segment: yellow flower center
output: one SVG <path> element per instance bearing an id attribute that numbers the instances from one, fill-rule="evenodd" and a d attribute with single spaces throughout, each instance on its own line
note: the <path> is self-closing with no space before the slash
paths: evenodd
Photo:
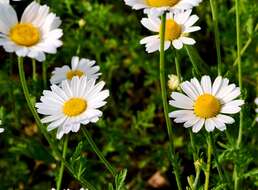
<path id="1" fill-rule="evenodd" d="M 158 7 L 169 6 L 173 6 L 177 4 L 180 0 L 146 0 L 148 5 L 152 7 Z"/>
<path id="2" fill-rule="evenodd" d="M 87 103 L 84 99 L 78 98 L 72 98 L 66 102 L 65 103 L 63 107 L 63 112 L 66 116 L 73 117 L 77 116 L 84 112 L 87 108 Z"/>
<path id="3" fill-rule="evenodd" d="M 221 104 L 219 100 L 215 97 L 212 95 L 208 94 L 204 94 L 200 96 L 199 96 L 196 101 L 194 107 L 194 111 L 197 116 L 203 118 L 210 118 L 214 117 L 220 112 L 221 108 Z"/>
<path id="4" fill-rule="evenodd" d="M 68 72 L 67 71 L 66 76 L 68 80 L 72 80 L 73 77 L 78 76 L 79 78 L 84 75 L 84 72 L 80 70 L 72 70 Z"/>
<path id="5" fill-rule="evenodd" d="M 167 21 L 166 19 L 165 37 L 165 41 L 166 40 L 172 41 L 179 38 L 181 34 L 181 26 L 178 24 L 173 20 L 172 19 L 168 19 Z M 160 30 L 161 32 L 161 29 Z"/>
<path id="6" fill-rule="evenodd" d="M 35 27 L 31 24 L 27 23 L 20 23 L 11 28 L 9 35 L 10 39 L 17 44 L 22 46 L 26 46 L 29 47 L 34 45 L 38 43 L 40 39 L 40 33 L 39 29 Z"/>

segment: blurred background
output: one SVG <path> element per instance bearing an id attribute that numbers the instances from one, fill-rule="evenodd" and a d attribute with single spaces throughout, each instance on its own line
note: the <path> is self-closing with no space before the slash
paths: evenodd
<path id="1" fill-rule="evenodd" d="M 144 14 L 140 11 L 133 10 L 121 0 L 42 0 L 40 4 L 47 4 L 63 21 L 62 26 L 64 33 L 63 40 L 64 44 L 55 55 L 48 55 L 46 63 L 37 63 L 38 81 L 32 81 L 32 68 L 30 59 L 25 60 L 26 75 L 29 82 L 30 89 L 35 102 L 39 100 L 43 89 L 49 89 L 49 82 L 44 82 L 44 77 L 49 80 L 51 73 L 56 66 L 69 65 L 73 55 L 96 60 L 101 69 L 102 75 L 100 79 L 106 81 L 106 88 L 110 90 L 111 95 L 108 99 L 108 103 L 103 110 L 105 116 L 96 124 L 87 126 L 93 138 L 108 160 L 119 170 L 127 167 L 128 173 L 126 181 L 130 190 L 167 190 L 176 189 L 172 168 L 170 166 L 167 154 L 168 146 L 168 140 L 162 108 L 162 103 L 159 82 L 159 53 L 147 54 L 143 46 L 139 44 L 140 39 L 152 33 L 147 30 L 139 23 Z M 22 93 L 18 77 L 16 56 L 8 54 L 0 47 L 0 111 L 1 127 L 5 128 L 5 132 L 0 135 L 0 190 L 18 189 L 23 190 L 47 190 L 55 186 L 55 179 L 59 166 L 48 152 L 49 148 L 47 143 L 39 132 L 29 111 Z M 257 41 L 257 0 L 241 0 L 241 33 L 242 45 L 246 47 L 243 51 L 243 69 L 246 104 L 245 108 L 244 140 L 246 147 L 240 152 L 236 152 L 230 149 L 230 139 L 225 139 L 225 134 L 217 131 L 214 133 L 220 164 L 224 166 L 230 176 L 235 160 L 244 165 L 242 169 L 248 171 L 258 167 L 257 154 L 257 126 L 253 125 L 253 118 L 255 117 L 253 101 L 257 93 L 257 72 L 258 68 L 257 57 L 258 50 Z M 81 132 L 70 134 L 68 156 L 76 168 L 80 162 L 85 168 L 84 176 L 99 189 L 108 189 L 107 184 L 113 182 L 112 177 L 101 163 L 84 139 Z M 236 56 L 236 41 L 234 1 L 230 0 L 218 0 L 219 24 L 223 65 L 223 75 L 237 83 L 237 68 L 234 64 Z M 205 1 L 192 11 L 200 17 L 197 25 L 201 26 L 202 30 L 191 35 L 198 41 L 195 47 L 206 64 L 205 73 L 216 77 L 216 54 L 213 29 L 213 25 L 209 1 Z M 195 174 L 188 131 L 181 126 L 173 124 L 174 129 L 176 150 L 181 163 L 182 179 L 184 186 L 187 186 L 187 177 Z M 193 74 L 191 63 L 184 49 L 179 51 L 180 63 L 184 80 L 192 78 Z M 174 53 L 171 49 L 166 52 L 167 74 L 176 74 L 174 60 Z M 199 154 L 201 158 L 205 159 L 205 137 L 203 132 L 195 136 Z M 64 174 L 63 187 L 77 190 L 80 186 L 66 171 Z M 258 189 L 258 170 L 256 175 L 247 176 L 245 181 L 246 189 Z M 20 14 L 31 1 L 25 0 L 11 3 Z M 212 169 L 211 185 L 218 186 L 219 181 L 217 171 Z M 238 126 L 237 122 L 227 128 L 232 135 L 237 136 Z M 50 134 L 55 138 L 55 131 Z M 201 174 L 201 181 L 205 178 Z"/>

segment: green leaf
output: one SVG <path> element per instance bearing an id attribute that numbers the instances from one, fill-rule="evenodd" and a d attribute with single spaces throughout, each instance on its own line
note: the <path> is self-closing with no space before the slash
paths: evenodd
<path id="1" fill-rule="evenodd" d="M 115 182 L 116 190 L 122 190 L 123 186 L 125 185 L 124 182 L 126 178 L 127 173 L 127 169 L 122 170 L 119 174 L 118 173 L 115 177 Z"/>

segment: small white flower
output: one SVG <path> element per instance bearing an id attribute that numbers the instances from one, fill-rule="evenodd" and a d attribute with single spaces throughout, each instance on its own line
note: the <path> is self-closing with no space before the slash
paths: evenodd
<path id="1" fill-rule="evenodd" d="M 4 129 L 2 128 L 0 128 L 0 133 L 4 132 Z"/>
<path id="2" fill-rule="evenodd" d="M 55 85 L 51 85 L 51 91 L 47 90 L 43 91 L 43 95 L 41 98 L 41 103 L 37 103 L 36 106 L 38 113 L 45 115 L 47 116 L 42 119 L 42 123 L 49 123 L 47 130 L 50 131 L 58 127 L 57 134 L 57 139 L 61 139 L 64 134 L 68 134 L 70 131 L 74 132 L 78 132 L 81 124 L 85 125 L 91 122 L 96 123 L 102 115 L 102 112 L 98 109 L 106 104 L 106 101 L 104 101 L 109 95 L 109 90 L 102 90 L 105 84 L 106 83 L 102 81 L 96 84 L 96 80 L 91 79 L 89 80 L 84 76 L 79 78 L 77 76 L 72 78 L 71 83 L 66 80 L 62 82 L 60 87 Z"/>
<path id="3" fill-rule="evenodd" d="M 87 79 L 98 79 L 99 75 L 101 75 L 101 73 L 99 73 L 100 67 L 95 65 L 96 62 L 92 60 L 86 59 L 85 58 L 79 59 L 80 58 L 75 56 L 72 58 L 71 65 L 71 69 L 70 67 L 66 65 L 60 68 L 55 68 L 55 70 L 51 73 L 53 74 L 50 80 L 51 84 L 59 84 L 64 80 L 69 80 L 69 81 L 75 76 L 81 77 L 82 76 L 87 76 Z"/>
<path id="4" fill-rule="evenodd" d="M 202 1 L 203 0 L 124 0 L 127 6 L 128 5 L 132 7 L 132 8 L 137 10 L 144 9 L 146 13 L 149 13 L 153 11 L 158 11 L 160 14 L 166 10 L 187 10 L 199 5 Z"/>
<path id="5" fill-rule="evenodd" d="M 4 3 L 0 3 L 0 41 L 0 45 L 8 52 L 15 52 L 17 56 L 24 57 L 29 56 L 27 57 L 33 58 L 41 62 L 45 60 L 45 53 L 56 54 L 57 48 L 61 46 L 62 42 L 59 40 L 63 34 L 62 30 L 58 28 L 61 24 L 61 20 L 53 13 L 49 12 L 49 7 L 45 5 L 42 6 L 36 2 L 32 2 L 25 10 L 23 13 L 20 21 L 18 21 L 17 15 L 13 7 L 8 4 Z"/>
<path id="6" fill-rule="evenodd" d="M 202 76 L 201 83 L 195 78 L 191 79 L 191 81 L 186 81 L 181 84 L 181 88 L 186 95 L 176 92 L 172 92 L 171 96 L 172 100 L 168 103 L 172 106 L 183 110 L 172 111 L 169 115 L 169 117 L 174 118 L 176 123 L 184 123 L 184 127 L 188 128 L 192 126 L 192 131 L 195 133 L 199 132 L 205 124 L 205 129 L 209 132 L 213 131 L 216 128 L 222 131 L 226 130 L 226 124 L 230 124 L 234 123 L 234 119 L 231 117 L 224 114 L 236 114 L 241 110 L 241 106 L 244 104 L 244 100 L 235 100 L 240 94 L 240 88 L 233 84 L 229 84 L 229 80 L 220 76 L 216 78 L 213 85 L 209 76 Z"/>
<path id="7" fill-rule="evenodd" d="M 255 103 L 258 107 L 258 98 L 255 99 Z M 258 115 L 258 108 L 255 109 L 257 110 L 255 110 Z M 257 115 L 256 120 L 258 123 L 258 117 Z"/>
<path id="8" fill-rule="evenodd" d="M 179 85 L 179 79 L 177 75 L 174 75 L 172 74 L 167 77 L 169 78 L 168 85 L 169 89 L 173 91 L 176 90 L 180 89 L 179 88 L 180 83 Z"/>
<path id="9" fill-rule="evenodd" d="M 181 49 L 183 46 L 183 44 L 192 45 L 196 43 L 194 39 L 187 37 L 188 33 L 194 32 L 199 30 L 202 29 L 198 26 L 192 26 L 198 21 L 199 17 L 195 15 L 190 16 L 192 11 L 193 10 L 188 10 L 183 12 L 177 13 L 173 13 L 171 12 L 167 14 L 166 22 L 165 35 L 165 50 L 167 50 L 171 45 L 171 44 L 177 49 Z M 146 50 L 148 53 L 152 53 L 159 50 L 160 48 L 160 37 L 161 23 L 161 19 L 156 15 L 150 14 L 149 13 L 148 18 L 144 18 L 140 21 L 145 27 L 151 31 L 159 33 L 155 35 L 154 35 L 144 38 L 140 41 L 140 44 L 145 44 Z"/>

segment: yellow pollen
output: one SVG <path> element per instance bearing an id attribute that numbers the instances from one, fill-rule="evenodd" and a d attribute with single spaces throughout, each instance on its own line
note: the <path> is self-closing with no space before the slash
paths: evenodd
<path id="1" fill-rule="evenodd" d="M 181 34 L 181 26 L 178 24 L 173 20 L 172 19 L 168 19 L 167 21 L 166 19 L 165 37 L 165 41 L 166 40 L 172 41 L 179 38 Z M 161 29 L 160 30 L 161 32 Z"/>
<path id="2" fill-rule="evenodd" d="M 27 23 L 20 23 L 11 28 L 9 35 L 10 39 L 17 44 L 22 46 L 26 46 L 29 47 L 34 45 L 38 43 L 40 39 L 40 33 L 39 29 L 35 27 L 31 24 Z"/>
<path id="3" fill-rule="evenodd" d="M 73 117 L 77 116 L 84 112 L 87 108 L 87 103 L 84 99 L 78 98 L 72 98 L 66 102 L 65 103 L 63 107 L 63 112 L 66 116 Z"/>
<path id="4" fill-rule="evenodd" d="M 171 7 L 177 4 L 180 0 L 146 0 L 148 5 L 152 7 L 158 7 L 169 6 Z"/>
<path id="5" fill-rule="evenodd" d="M 72 80 L 73 77 L 78 76 L 79 78 L 84 75 L 84 74 L 85 73 L 80 70 L 72 70 L 68 72 L 67 71 L 66 76 L 68 80 Z"/>
<path id="6" fill-rule="evenodd" d="M 214 117 L 219 114 L 219 113 L 221 109 L 221 104 L 219 100 L 215 97 L 212 95 L 208 94 L 204 94 L 200 96 L 199 96 L 196 101 L 194 107 L 194 111 L 197 116 L 203 118 L 210 118 Z"/>

